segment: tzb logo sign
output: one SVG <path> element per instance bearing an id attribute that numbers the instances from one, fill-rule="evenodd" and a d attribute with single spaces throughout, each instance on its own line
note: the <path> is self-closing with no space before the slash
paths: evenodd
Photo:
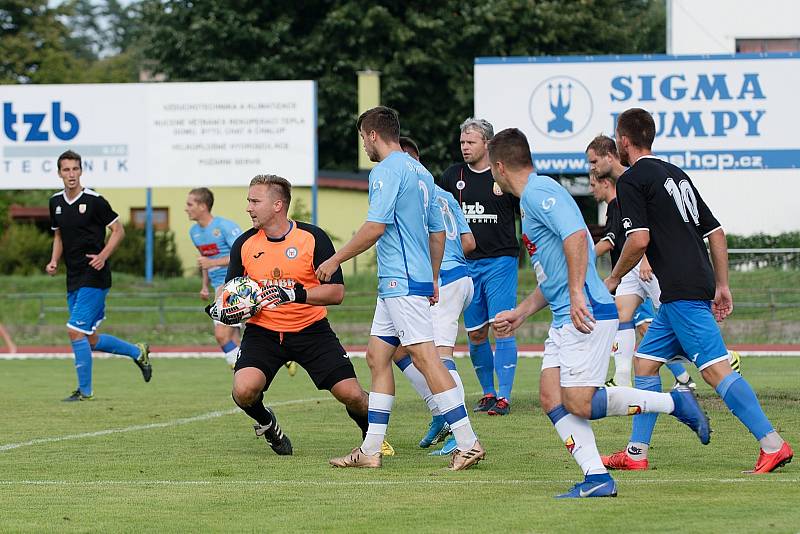
<path id="1" fill-rule="evenodd" d="M 77 116 L 72 113 L 62 110 L 61 101 L 52 101 L 49 119 L 47 113 L 22 113 L 20 122 L 20 115 L 14 108 L 11 102 L 3 102 L 3 130 L 6 137 L 12 141 L 16 141 L 24 135 L 24 141 L 29 142 L 49 141 L 51 132 L 58 139 L 62 141 L 72 140 L 78 134 L 80 126 Z M 49 121 L 50 130 L 46 129 Z"/>

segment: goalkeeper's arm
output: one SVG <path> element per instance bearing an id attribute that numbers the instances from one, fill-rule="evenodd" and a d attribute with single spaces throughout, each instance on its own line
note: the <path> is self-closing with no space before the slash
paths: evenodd
<path id="1" fill-rule="evenodd" d="M 262 294 L 261 306 L 269 308 L 292 302 L 321 306 L 334 305 L 339 305 L 342 301 L 345 293 L 343 284 L 323 284 L 306 290 L 303 285 L 298 283 L 292 288 L 285 288 L 277 286 L 268 286 Z"/>

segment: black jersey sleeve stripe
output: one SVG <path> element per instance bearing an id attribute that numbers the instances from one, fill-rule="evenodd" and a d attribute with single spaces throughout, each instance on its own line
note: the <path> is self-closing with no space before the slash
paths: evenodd
<path id="1" fill-rule="evenodd" d="M 252 228 L 241 234 L 235 241 L 231 248 L 229 259 L 228 268 L 225 280 L 226 283 L 232 279 L 244 275 L 244 268 L 242 260 L 241 250 L 243 245 L 247 240 L 258 232 L 256 228 Z"/>
<path id="2" fill-rule="evenodd" d="M 315 270 L 324 262 L 330 258 L 335 254 L 335 249 L 331 240 L 327 233 L 320 228 L 314 225 L 302 222 L 296 222 L 298 228 L 310 233 L 314 238 L 314 246 L 313 265 Z M 341 265 L 332 276 L 330 281 L 321 283 L 340 284 L 344 285 L 344 280 Z"/>

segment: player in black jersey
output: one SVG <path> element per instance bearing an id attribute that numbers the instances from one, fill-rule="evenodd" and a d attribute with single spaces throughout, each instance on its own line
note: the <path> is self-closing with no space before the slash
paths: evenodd
<path id="1" fill-rule="evenodd" d="M 59 261 L 63 257 L 66 265 L 67 299 L 70 317 L 67 323 L 67 329 L 74 353 L 78 387 L 65 401 L 79 401 L 92 399 L 92 350 L 101 351 L 130 357 L 141 370 L 145 383 L 150 381 L 152 373 L 147 344 L 141 343 L 134 345 L 110 335 L 97 333 L 98 326 L 105 318 L 105 298 L 111 286 L 111 270 L 107 260 L 124 237 L 124 230 L 117 215 L 106 200 L 93 190 L 82 187 L 80 180 L 82 172 L 81 157 L 76 152 L 66 151 L 57 160 L 58 173 L 64 184 L 64 189 L 51 197 L 49 204 L 51 227 L 55 231 L 51 259 L 45 269 L 48 274 L 55 276 Z M 109 239 L 105 242 L 106 228 L 112 229 Z"/>
<path id="2" fill-rule="evenodd" d="M 655 134 L 655 123 L 649 112 L 633 107 L 618 117 L 616 140 L 621 163 L 630 167 L 618 181 L 617 190 L 623 225 L 627 239 L 620 258 L 606 282 L 609 289 L 614 290 L 624 275 L 638 263 L 645 251 L 661 284 L 661 308 L 639 347 L 634 363 L 638 388 L 660 390 L 661 385 L 658 372 L 661 365 L 676 354 L 683 355 L 697 366 L 704 380 L 714 388 L 732 412 L 760 442 L 761 450 L 753 473 L 769 472 L 789 462 L 793 455 L 792 449 L 774 429 L 748 382 L 730 367 L 729 356 L 716 321 L 724 320 L 733 311 L 733 300 L 728 284 L 727 246 L 724 232 L 688 176 L 679 168 L 654 156 L 651 149 Z M 648 444 L 655 422 L 655 414 L 643 414 L 634 419 L 631 445 L 645 437 Z M 705 245 L 704 239 L 708 239 L 711 261 Z"/>
<path id="3" fill-rule="evenodd" d="M 459 203 L 476 241 L 477 247 L 466 256 L 475 291 L 472 302 L 464 313 L 465 326 L 469 336 L 470 356 L 483 392 L 483 397 L 478 401 L 475 411 L 482 411 L 492 415 L 504 415 L 510 412 L 511 393 L 517 364 L 517 346 L 513 334 L 506 337 L 495 332 L 496 347 L 494 353 L 488 340 L 489 325 L 499 312 L 514 309 L 516 305 L 518 244 L 515 217 L 519 212 L 519 200 L 512 195 L 502 192 L 493 179 L 489 163 L 487 143 L 493 136 L 493 126 L 484 119 L 468 118 L 461 126 L 460 143 L 464 162 L 453 165 L 446 170 L 437 182 L 440 187 L 452 194 Z M 498 390 L 494 384 L 495 372 L 498 380 Z"/>

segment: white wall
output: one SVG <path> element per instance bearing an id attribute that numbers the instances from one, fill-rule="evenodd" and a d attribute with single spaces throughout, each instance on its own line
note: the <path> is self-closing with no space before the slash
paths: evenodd
<path id="1" fill-rule="evenodd" d="M 667 0 L 668 23 L 667 54 L 716 54 L 736 52 L 735 38 L 800 38 L 800 1 L 796 0 Z"/>
<path id="2" fill-rule="evenodd" d="M 800 0 L 667 0 L 668 20 L 667 53 L 672 54 L 719 54 L 736 53 L 736 38 L 800 38 Z M 694 171 L 690 173 L 700 192 L 728 233 L 746 234 L 759 233 L 776 233 L 800 230 L 800 170 L 786 170 L 744 171 Z"/>

